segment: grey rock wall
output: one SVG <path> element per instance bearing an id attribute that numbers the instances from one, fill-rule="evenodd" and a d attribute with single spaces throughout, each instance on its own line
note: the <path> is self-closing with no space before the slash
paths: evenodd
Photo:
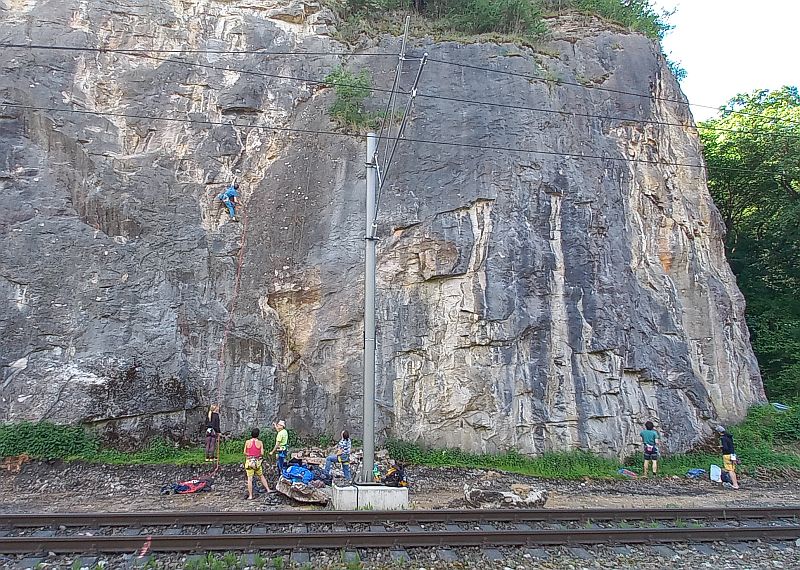
<path id="1" fill-rule="evenodd" d="M 178 438 L 195 438 L 205 404 L 220 399 L 225 430 L 239 432 L 284 416 L 300 432 L 361 431 L 364 142 L 359 138 L 301 131 L 337 131 L 328 116 L 333 90 L 289 77 L 323 79 L 337 64 L 370 71 L 375 87 L 390 88 L 397 59 L 390 56 L 184 54 L 17 50 L 0 50 L 0 99 L 34 107 L 86 111 L 73 114 L 0 105 L 0 186 L 6 207 L 0 213 L 0 399 L 0 420 L 84 421 L 124 444 L 164 431 Z M 707 419 L 735 420 L 764 395 L 743 316 L 743 301 L 723 254 L 721 221 L 710 199 L 702 169 L 675 166 L 703 160 L 685 100 L 654 44 L 641 36 L 607 28 L 589 18 L 554 19 L 552 40 L 538 52 L 509 45 L 412 42 L 411 52 L 444 60 L 651 96 L 641 97 L 432 62 L 425 67 L 407 138 L 540 151 L 526 153 L 402 141 L 380 203 L 378 284 L 378 419 L 381 434 L 488 453 L 513 447 L 527 453 L 578 448 L 619 456 L 633 451 L 643 421 L 656 420 L 671 450 L 683 450 L 708 431 Z M 332 39 L 333 15 L 312 2 L 9 0 L 0 4 L 0 42 L 139 49 L 340 52 L 350 49 Z M 245 206 L 242 224 L 229 223 L 213 196 L 235 177 L 241 180 Z M 490 101 L 563 112 L 545 113 L 455 102 L 423 95 Z M 369 53 L 398 53 L 396 38 L 361 45 Z M 400 84 L 409 89 L 417 64 L 407 62 Z M 375 92 L 368 104 L 382 109 L 386 94 Z M 238 297 L 235 288 L 239 255 L 243 256 Z"/>

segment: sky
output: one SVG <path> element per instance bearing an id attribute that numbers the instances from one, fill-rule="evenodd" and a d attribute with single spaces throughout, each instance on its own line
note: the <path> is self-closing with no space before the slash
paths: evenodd
<path id="1" fill-rule="evenodd" d="M 664 50 L 671 59 L 679 62 L 688 74 L 680 85 L 691 103 L 719 107 L 737 94 L 758 89 L 776 89 L 786 85 L 800 86 L 800 51 L 797 46 L 800 33 L 800 0 L 670 0 L 654 0 L 653 5 L 659 9 L 677 10 L 667 21 L 676 27 L 667 34 L 663 43 Z M 692 110 L 695 120 L 704 120 L 717 115 L 716 110 L 693 106 Z"/>

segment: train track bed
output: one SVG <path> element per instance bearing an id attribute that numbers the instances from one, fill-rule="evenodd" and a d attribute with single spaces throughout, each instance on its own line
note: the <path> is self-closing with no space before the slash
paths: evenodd
<path id="1" fill-rule="evenodd" d="M 800 508 L 739 509 L 583 510 L 455 510 L 384 512 L 361 511 L 347 512 L 317 511 L 99 513 L 7 515 L 0 520 L 0 551 L 7 554 L 6 564 L 21 567 L 34 562 L 59 565 L 71 559 L 70 567 L 90 567 L 101 560 L 126 565 L 145 563 L 154 555 L 151 567 L 204 567 L 203 552 L 228 558 L 227 567 L 258 567 L 261 561 L 283 559 L 314 568 L 341 562 L 344 568 L 386 564 L 456 564 L 464 560 L 481 560 L 485 566 L 508 560 L 542 562 L 571 555 L 586 561 L 594 560 L 591 549 L 611 549 L 599 554 L 625 556 L 644 548 L 660 553 L 661 557 L 673 557 L 679 552 L 719 556 L 732 549 L 742 556 L 767 547 L 794 557 L 800 536 Z M 59 554 L 82 553 L 89 558 L 82 562 Z"/>
<path id="2" fill-rule="evenodd" d="M 204 570 L 254 570 L 279 568 L 297 570 L 321 569 L 338 570 L 422 570 L 528 570 L 593 570 L 597 569 L 656 570 L 690 570 L 707 569 L 789 570 L 800 567 L 800 546 L 790 541 L 775 542 L 721 543 L 674 543 L 667 545 L 584 545 L 568 546 L 478 548 L 474 547 L 450 548 L 410 548 L 397 551 L 370 549 L 328 549 L 313 551 L 261 551 L 253 552 L 231 551 L 204 554 L 154 553 L 140 558 L 136 555 L 0 555 L 0 568 L 11 570 L 34 568 L 41 570 L 84 568 L 89 570 L 134 568 Z"/>

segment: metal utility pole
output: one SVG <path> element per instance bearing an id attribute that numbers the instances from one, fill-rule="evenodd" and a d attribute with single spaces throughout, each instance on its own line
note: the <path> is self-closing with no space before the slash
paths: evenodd
<path id="1" fill-rule="evenodd" d="M 367 138 L 366 163 L 366 192 L 365 279 L 364 328 L 364 384 L 363 407 L 363 458 L 359 480 L 363 483 L 373 482 L 375 410 L 375 306 L 376 260 L 375 212 L 376 206 L 376 158 L 378 138 L 375 133 L 368 133 Z"/>

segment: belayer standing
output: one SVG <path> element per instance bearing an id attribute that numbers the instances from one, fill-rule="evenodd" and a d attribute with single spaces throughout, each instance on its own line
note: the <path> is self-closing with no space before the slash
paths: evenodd
<path id="1" fill-rule="evenodd" d="M 220 201 L 227 206 L 230 216 L 231 221 L 237 221 L 236 214 L 236 207 L 240 205 L 238 199 L 239 195 L 238 191 L 239 187 L 239 183 L 235 182 L 224 191 L 217 196 Z"/>
<path id="2" fill-rule="evenodd" d="M 738 479 L 737 478 L 735 465 L 738 463 L 733 442 L 733 436 L 726 430 L 724 426 L 718 425 L 716 429 L 720 436 L 720 443 L 722 448 L 723 460 L 723 470 L 729 473 L 731 481 L 731 485 L 733 489 L 739 489 Z"/>
<path id="3" fill-rule="evenodd" d="M 219 437 L 221 432 L 220 425 L 219 404 L 212 404 L 209 409 L 206 420 L 206 444 L 205 449 L 206 461 L 214 461 L 216 457 L 217 446 L 219 441 Z"/>
<path id="4" fill-rule="evenodd" d="M 653 422 L 647 421 L 645 424 L 645 429 L 640 432 L 640 436 L 642 440 L 644 456 L 643 471 L 643 477 L 647 479 L 650 465 L 652 463 L 652 472 L 654 477 L 657 476 L 659 453 L 658 446 L 660 442 L 660 437 L 657 431 L 655 431 Z"/>
<path id="5" fill-rule="evenodd" d="M 253 500 L 253 480 L 254 476 L 258 476 L 267 493 L 271 492 L 268 484 L 263 474 L 263 469 L 262 465 L 264 452 L 263 443 L 259 438 L 260 431 L 257 427 L 251 430 L 251 438 L 246 441 L 244 448 L 244 463 L 247 479 L 247 483 L 248 499 Z"/>
<path id="6" fill-rule="evenodd" d="M 278 477 L 281 477 L 286 466 L 286 459 L 288 451 L 288 433 L 286 429 L 284 420 L 280 420 L 276 423 L 272 423 L 276 433 L 275 445 L 270 453 L 272 454 L 276 454 L 277 461 Z"/>

